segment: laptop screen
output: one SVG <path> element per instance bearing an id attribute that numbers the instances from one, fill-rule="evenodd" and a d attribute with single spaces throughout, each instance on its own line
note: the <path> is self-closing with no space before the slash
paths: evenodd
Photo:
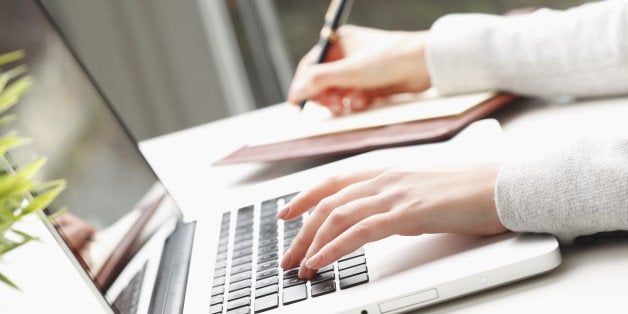
<path id="1" fill-rule="evenodd" d="M 48 161 L 38 174 L 41 180 L 63 179 L 67 180 L 67 187 L 50 208 L 49 212 L 57 212 L 63 208 L 63 212 L 54 219 L 56 228 L 91 277 L 95 279 L 122 238 L 154 200 L 146 198 L 148 191 L 159 190 L 156 177 L 137 149 L 136 145 L 127 134 L 61 38 L 36 1 L 6 0 L 0 2 L 0 54 L 21 50 L 25 56 L 21 59 L 1 66 L 0 71 L 5 72 L 22 65 L 28 65 L 27 75 L 32 78 L 33 84 L 25 95 L 11 110 L 10 114 L 16 114 L 18 120 L 4 127 L 3 133 L 14 129 L 19 136 L 32 139 L 32 143 L 11 152 L 10 157 L 15 167 L 20 168 L 41 157 L 46 157 Z M 135 243 L 132 250 L 136 252 L 140 243 Z M 106 290 L 107 285 L 101 286 L 101 290 Z"/>

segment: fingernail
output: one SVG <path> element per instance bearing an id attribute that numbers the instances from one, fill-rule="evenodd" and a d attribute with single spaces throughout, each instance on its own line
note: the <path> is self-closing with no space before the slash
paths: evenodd
<path id="1" fill-rule="evenodd" d="M 342 98 L 341 103 L 343 108 L 350 108 L 351 104 L 351 98 L 347 96 L 346 96 Z"/>
<path id="2" fill-rule="evenodd" d="M 316 269 L 308 269 L 308 271 L 306 275 L 306 278 L 310 279 L 311 278 L 316 274 L 318 270 Z"/>
<path id="3" fill-rule="evenodd" d="M 356 95 L 352 95 L 351 98 L 351 106 L 352 110 L 360 110 L 364 108 L 365 107 L 365 103 L 363 98 Z"/>
<path id="4" fill-rule="evenodd" d="M 336 115 L 339 115 L 343 113 L 344 111 L 341 105 L 335 104 L 329 107 L 332 112 Z"/>
<path id="5" fill-rule="evenodd" d="M 288 204 L 278 212 L 276 216 L 279 219 L 284 219 L 288 214 L 290 210 L 290 204 Z"/>
<path id="6" fill-rule="evenodd" d="M 298 277 L 303 278 L 305 278 L 307 267 L 305 265 L 305 260 L 306 259 L 302 260 L 300 265 L 299 268 Z"/>
<path id="7" fill-rule="evenodd" d="M 288 249 L 285 253 L 282 259 L 281 264 L 282 269 L 287 269 L 291 263 L 291 259 L 292 259 L 290 250 Z"/>
<path id="8" fill-rule="evenodd" d="M 320 252 L 318 252 L 313 256 L 306 262 L 306 266 L 311 269 L 318 269 L 320 264 L 322 260 L 322 256 Z"/>

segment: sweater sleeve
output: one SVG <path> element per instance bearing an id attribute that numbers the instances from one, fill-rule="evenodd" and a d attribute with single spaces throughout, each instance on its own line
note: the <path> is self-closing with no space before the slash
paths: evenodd
<path id="1" fill-rule="evenodd" d="M 628 93 L 628 1 L 603 1 L 584 5 L 565 11 L 542 9 L 527 15 L 505 17 L 482 14 L 458 14 L 446 15 L 435 22 L 429 33 L 426 56 L 428 70 L 433 86 L 443 94 L 450 94 L 491 90 L 499 90 L 527 96 L 569 96 L 576 97 L 621 94 Z"/>
<path id="2" fill-rule="evenodd" d="M 628 134 L 615 138 L 593 139 L 582 140 L 573 145 L 566 146 L 549 153 L 540 154 L 534 157 L 507 161 L 500 170 L 496 184 L 496 204 L 499 216 L 503 224 L 510 230 L 522 232 L 536 232 L 551 233 L 557 236 L 562 243 L 569 243 L 577 236 L 592 234 L 604 231 L 628 230 Z"/>

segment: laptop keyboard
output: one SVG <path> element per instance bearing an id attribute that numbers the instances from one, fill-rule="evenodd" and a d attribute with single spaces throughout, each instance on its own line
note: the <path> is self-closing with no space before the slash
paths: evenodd
<path id="1" fill-rule="evenodd" d="M 290 201 L 297 193 L 291 194 L 264 201 L 257 208 L 253 205 L 238 209 L 233 215 L 229 212 L 223 213 L 212 288 L 210 313 L 259 313 L 313 298 L 336 292 L 338 288 L 345 289 L 369 282 L 368 272 L 364 250 L 360 249 L 342 258 L 338 262 L 320 269 L 314 277 L 309 280 L 302 279 L 297 276 L 298 268 L 284 271 L 279 266 L 280 259 L 288 248 L 303 224 L 303 217 L 284 222 L 278 221 L 276 217 L 278 207 Z M 231 238 L 230 234 L 232 217 L 235 216 L 235 227 Z"/>
<path id="2" fill-rule="evenodd" d="M 134 275 L 127 285 L 116 298 L 113 304 L 118 313 L 123 314 L 133 314 L 137 313 L 137 312 L 142 284 L 146 270 L 147 265 L 146 262 L 143 266 L 143 268 Z"/>

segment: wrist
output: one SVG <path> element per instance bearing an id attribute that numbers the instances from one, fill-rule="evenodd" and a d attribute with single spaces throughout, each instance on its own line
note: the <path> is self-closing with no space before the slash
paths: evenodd
<path id="1" fill-rule="evenodd" d="M 428 31 L 417 31 L 415 32 L 404 32 L 406 39 L 399 50 L 401 60 L 405 60 L 401 63 L 404 65 L 402 69 L 399 69 L 403 75 L 403 79 L 408 86 L 408 90 L 412 92 L 421 92 L 431 87 L 431 82 L 426 61 L 426 47 Z"/>

